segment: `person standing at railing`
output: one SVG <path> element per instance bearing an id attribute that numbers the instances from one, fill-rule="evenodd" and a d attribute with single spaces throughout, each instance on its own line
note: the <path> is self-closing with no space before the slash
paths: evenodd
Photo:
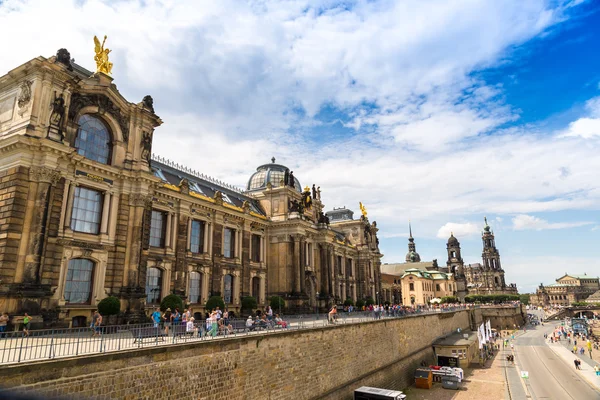
<path id="1" fill-rule="evenodd" d="M 170 308 L 167 308 L 164 314 L 163 313 L 163 318 L 165 329 L 165 333 L 167 336 L 169 332 L 169 328 L 171 325 L 173 317 L 173 315 Z"/>
<path id="2" fill-rule="evenodd" d="M 328 322 L 334 324 L 337 317 L 337 307 L 335 304 L 331 309 L 328 314 Z"/>
<path id="3" fill-rule="evenodd" d="M 8 321 L 9 321 L 9 317 L 7 313 L 5 312 L 0 315 L 0 338 L 4 338 L 7 327 Z"/>
<path id="4" fill-rule="evenodd" d="M 154 323 L 154 328 L 158 328 L 161 321 L 161 314 L 158 307 L 157 306 L 154 310 L 154 311 L 151 316 L 151 318 Z"/>
<path id="5" fill-rule="evenodd" d="M 23 324 L 23 332 L 25 336 L 29 336 L 29 333 L 31 318 L 27 313 L 24 313 Z"/>
<path id="6" fill-rule="evenodd" d="M 95 315 L 95 320 L 93 321 L 94 327 L 94 332 L 92 336 L 92 337 L 96 336 L 100 336 L 101 332 L 101 326 L 103 318 L 101 314 L 98 311 Z"/>

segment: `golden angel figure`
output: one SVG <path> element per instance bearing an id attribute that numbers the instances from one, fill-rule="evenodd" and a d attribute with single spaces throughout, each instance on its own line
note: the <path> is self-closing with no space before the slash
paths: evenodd
<path id="1" fill-rule="evenodd" d="M 109 60 L 108 54 L 112 51 L 104 48 L 105 42 L 107 38 L 105 34 L 102 45 L 97 37 L 98 36 L 94 36 L 95 50 L 95 55 L 94 59 L 97 65 L 97 72 L 101 72 L 107 74 L 111 74 L 113 64 Z"/>
<path id="2" fill-rule="evenodd" d="M 359 202 L 360 209 L 361 211 L 363 216 L 366 217 L 367 215 L 367 210 L 365 206 L 364 206 L 362 202 Z"/>

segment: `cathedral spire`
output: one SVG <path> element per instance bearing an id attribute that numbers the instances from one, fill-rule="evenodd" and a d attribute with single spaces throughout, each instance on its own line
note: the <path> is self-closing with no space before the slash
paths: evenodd
<path id="1" fill-rule="evenodd" d="M 413 238 L 412 234 L 411 223 L 409 219 L 409 238 L 411 239 Z"/>
<path id="2" fill-rule="evenodd" d="M 420 256 L 416 251 L 416 247 L 413 236 L 412 235 L 412 227 L 409 219 L 409 235 L 408 242 L 409 240 L 408 248 L 408 252 L 405 258 L 406 262 L 419 262 L 421 261 Z"/>

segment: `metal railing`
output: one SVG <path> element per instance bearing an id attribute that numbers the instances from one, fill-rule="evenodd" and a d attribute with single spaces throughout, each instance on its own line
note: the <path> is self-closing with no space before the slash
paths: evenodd
<path id="1" fill-rule="evenodd" d="M 22 331 L 0 333 L 0 365 L 29 362 L 67 357 L 72 357 L 152 347 L 213 340 L 224 340 L 228 338 L 252 335 L 265 335 L 288 330 L 295 330 L 325 327 L 330 325 L 360 323 L 382 319 L 395 319 L 418 315 L 465 310 L 465 307 L 453 307 L 445 309 L 408 311 L 403 310 L 375 313 L 370 311 L 346 312 L 340 311 L 334 321 L 329 321 L 328 313 L 284 316 L 285 327 L 271 322 L 247 328 L 245 319 L 230 319 L 231 328 L 218 328 L 212 331 L 203 320 L 194 324 L 194 330 L 188 331 L 183 324 L 170 325 L 167 333 L 166 328 L 152 324 L 140 324 L 105 326 L 100 327 L 97 332 L 91 328 L 79 328 L 32 330 L 26 335 Z"/>

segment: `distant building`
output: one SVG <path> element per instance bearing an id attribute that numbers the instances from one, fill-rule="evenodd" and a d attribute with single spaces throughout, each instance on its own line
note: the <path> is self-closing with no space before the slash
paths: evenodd
<path id="1" fill-rule="evenodd" d="M 587 302 L 588 298 L 592 302 L 600 302 L 600 296 L 598 292 L 600 289 L 600 281 L 598 277 L 593 277 L 586 274 L 580 275 L 569 274 L 565 273 L 562 277 L 558 278 L 555 283 L 547 285 L 540 284 L 536 291 L 535 295 L 531 296 L 531 304 L 538 306 L 568 306 L 576 302 Z M 593 300 L 598 298 L 598 301 Z"/>
<path id="2" fill-rule="evenodd" d="M 415 269 L 409 269 L 400 277 L 401 285 L 402 301 L 404 305 L 429 305 L 432 299 L 437 298 L 441 298 L 454 295 L 456 291 L 456 284 L 452 274 L 436 271 L 430 271 Z"/>

